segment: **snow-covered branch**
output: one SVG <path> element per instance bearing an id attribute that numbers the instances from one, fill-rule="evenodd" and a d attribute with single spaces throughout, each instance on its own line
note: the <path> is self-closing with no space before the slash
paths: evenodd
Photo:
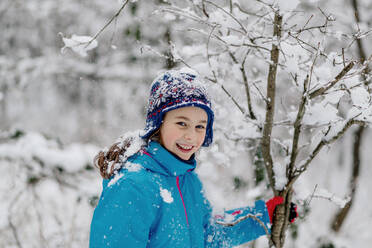
<path id="1" fill-rule="evenodd" d="M 335 79 L 328 83 L 327 86 L 322 87 L 311 92 L 309 95 L 310 98 L 314 98 L 325 93 L 330 89 L 336 85 L 340 80 L 344 78 L 347 73 L 354 67 L 355 63 L 354 61 L 351 61 L 348 65 L 344 67 L 340 73 L 335 77 Z"/>
<path id="2" fill-rule="evenodd" d="M 337 140 L 343 135 L 344 135 L 347 130 L 353 125 L 357 124 L 358 125 L 365 125 L 366 123 L 362 121 L 353 119 L 351 119 L 345 123 L 341 129 L 333 135 L 329 136 L 330 137 L 325 136 L 317 145 L 313 151 L 310 154 L 307 159 L 304 160 L 298 164 L 296 169 L 294 172 L 293 179 L 297 179 L 302 173 L 306 171 L 308 167 L 311 162 L 322 149 L 324 146 L 328 145 Z M 295 183 L 291 181 L 289 186 Z M 331 129 L 331 127 L 328 128 Z"/>
<path id="3" fill-rule="evenodd" d="M 271 136 L 272 132 L 275 109 L 276 80 L 276 74 L 278 65 L 279 57 L 279 46 L 273 43 L 271 53 L 271 62 L 269 68 L 268 76 L 267 81 L 267 92 L 266 113 L 265 122 L 263 127 L 262 146 L 262 150 L 264 162 L 266 167 L 271 186 L 275 193 L 275 181 L 273 173 L 273 161 L 271 153 Z M 280 16 L 278 12 L 275 15 L 274 25 L 273 36 L 280 40 L 281 34 L 282 16 Z"/>

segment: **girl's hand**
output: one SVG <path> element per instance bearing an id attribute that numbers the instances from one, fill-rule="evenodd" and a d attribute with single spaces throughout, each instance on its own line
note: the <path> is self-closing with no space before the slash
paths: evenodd
<path id="1" fill-rule="evenodd" d="M 279 196 L 276 196 L 267 201 L 266 204 L 270 219 L 271 224 L 273 219 L 273 218 L 276 206 L 282 204 L 284 200 L 283 197 Z M 292 224 L 298 216 L 297 210 L 297 206 L 295 203 L 291 202 L 290 207 L 289 220 Z"/>
<path id="2" fill-rule="evenodd" d="M 292 223 L 294 223 L 297 217 L 298 217 L 297 206 L 295 203 L 291 202 L 290 206 L 289 221 Z"/>

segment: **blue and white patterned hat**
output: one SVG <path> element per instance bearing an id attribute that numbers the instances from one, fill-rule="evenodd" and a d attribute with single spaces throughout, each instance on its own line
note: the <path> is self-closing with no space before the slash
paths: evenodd
<path id="1" fill-rule="evenodd" d="M 167 112 L 179 108 L 192 106 L 199 107 L 206 111 L 208 117 L 208 121 L 206 129 L 206 136 L 202 146 L 207 147 L 213 142 L 213 128 L 214 114 L 211 108 L 211 101 L 203 84 L 203 83 L 197 75 L 188 71 L 182 71 L 170 70 L 172 71 L 167 71 L 158 76 L 151 85 L 151 90 L 147 110 L 146 126 L 142 138 L 148 139 L 154 132 L 160 128 L 164 115 Z"/>

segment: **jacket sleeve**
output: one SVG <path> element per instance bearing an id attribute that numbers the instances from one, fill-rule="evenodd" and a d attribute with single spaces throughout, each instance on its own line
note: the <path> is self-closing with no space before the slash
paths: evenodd
<path id="1" fill-rule="evenodd" d="M 104 187 L 100 200 L 94 212 L 91 225 L 89 248 L 104 248 L 108 247 L 113 248 L 125 247 L 146 247 L 148 240 L 151 227 L 156 215 L 154 200 L 155 197 L 149 193 L 148 187 L 141 183 L 136 183 L 127 178 L 122 178 L 114 184 L 108 187 Z"/>
<path id="2" fill-rule="evenodd" d="M 205 247 L 213 248 L 220 247 L 229 247 L 236 246 L 255 239 L 266 234 L 266 230 L 270 234 L 270 221 L 266 206 L 264 201 L 260 200 L 255 202 L 255 207 L 247 207 L 235 209 L 227 211 L 221 216 L 211 216 L 211 211 L 205 215 Z M 256 218 L 247 217 L 251 215 L 255 216 Z M 231 226 L 225 224 L 231 224 L 234 223 L 236 224 Z M 260 219 L 261 223 L 255 219 Z M 265 225 L 266 229 L 261 225 Z M 211 210 L 210 206 L 207 207 Z"/>

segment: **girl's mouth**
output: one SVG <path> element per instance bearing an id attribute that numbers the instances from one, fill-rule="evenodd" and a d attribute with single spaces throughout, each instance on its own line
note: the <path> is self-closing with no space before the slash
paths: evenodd
<path id="1" fill-rule="evenodd" d="M 186 145 L 176 144 L 178 149 L 183 152 L 185 153 L 190 152 L 193 148 L 194 147 L 190 145 Z"/>

